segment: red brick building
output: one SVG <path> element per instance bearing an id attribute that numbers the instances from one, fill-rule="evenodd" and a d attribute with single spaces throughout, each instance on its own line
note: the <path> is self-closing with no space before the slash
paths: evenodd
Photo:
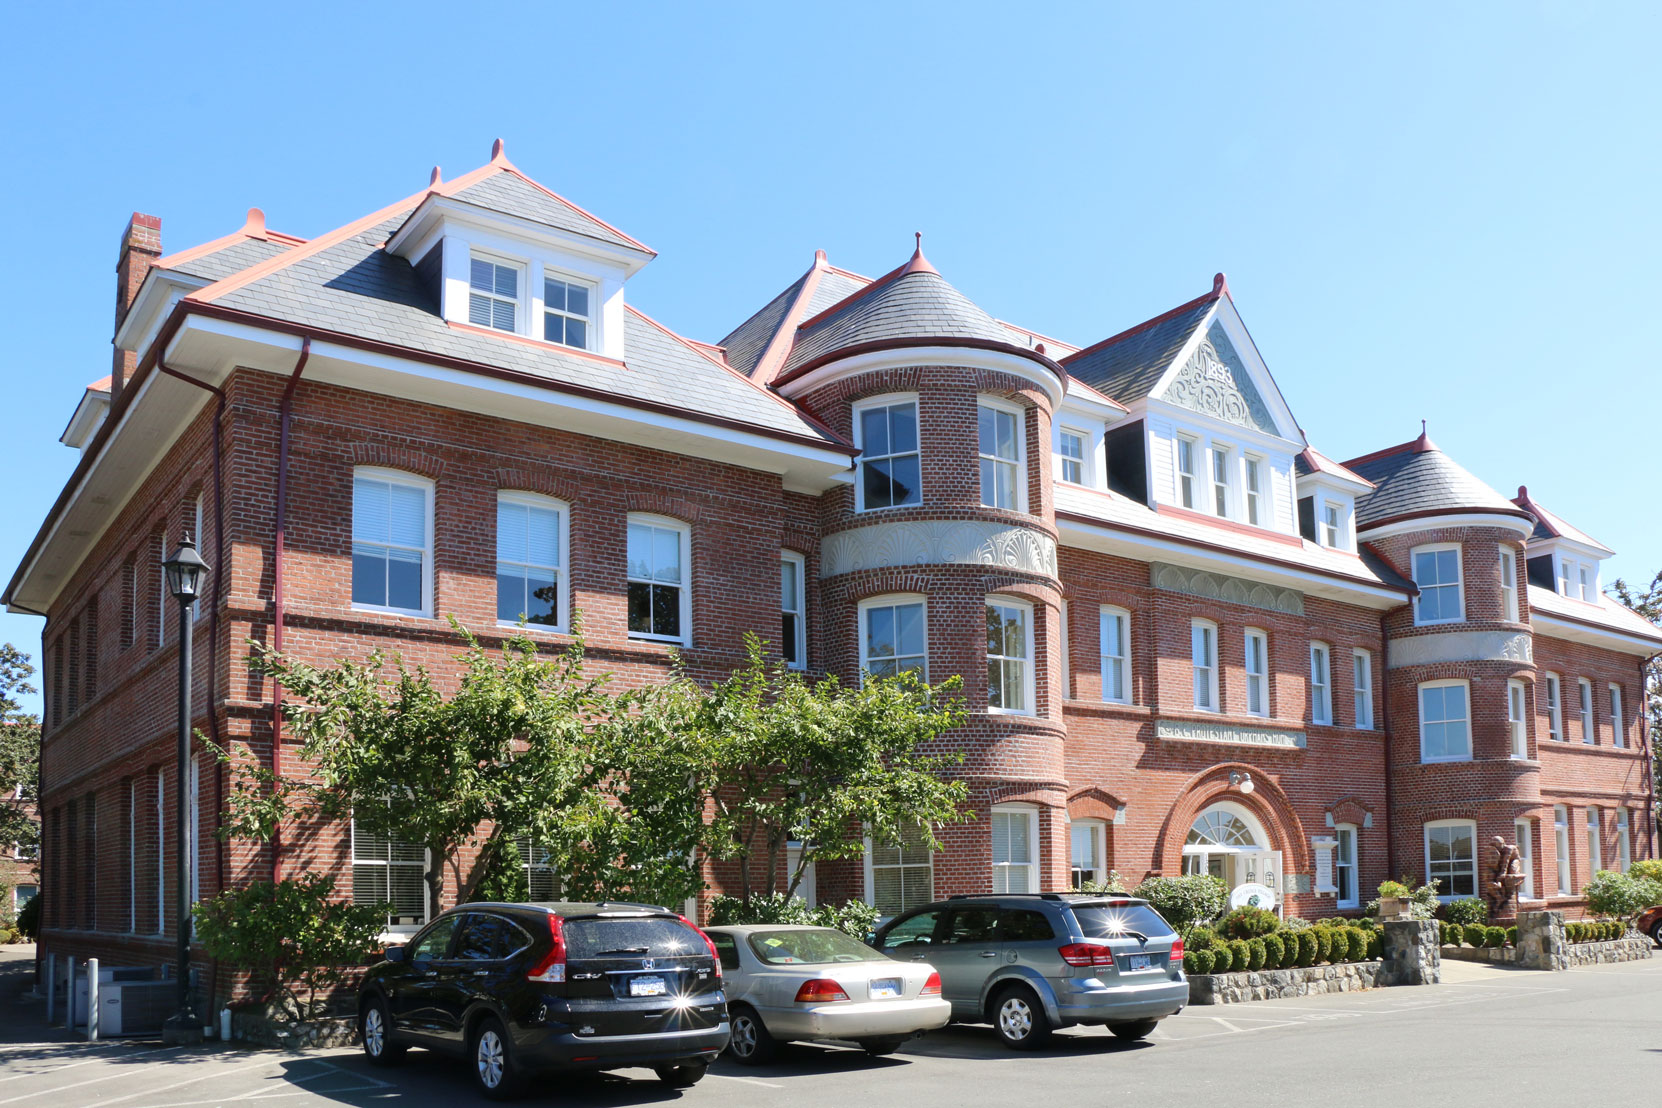
<path id="1" fill-rule="evenodd" d="M 806 273 L 716 344 L 675 335 L 628 301 L 628 279 L 654 257 L 648 247 L 526 178 L 496 149 L 490 163 L 308 241 L 270 231 L 259 212 L 222 240 L 163 256 L 159 220 L 135 214 L 121 245 L 113 375 L 86 391 L 64 438 L 84 456 L 4 594 L 12 609 L 43 614 L 47 715 L 42 770 L 47 944 L 122 962 L 165 960 L 170 950 L 174 789 L 192 789 L 200 828 L 210 827 L 227 782 L 206 754 L 183 784 L 173 772 L 178 619 L 157 564 L 184 532 L 201 537 L 211 589 L 194 618 L 199 728 L 277 761 L 272 690 L 245 669 L 250 638 L 321 662 L 382 647 L 453 673 L 449 613 L 487 635 L 527 614 L 535 637 L 557 647 L 580 609 L 592 660 L 630 684 L 662 679 L 674 645 L 699 677 L 722 675 L 741 659 L 743 632 L 763 631 L 793 664 L 855 680 L 862 670 L 963 674 L 974 713 L 957 733 L 976 819 L 944 830 L 941 854 L 882 847 L 814 874 L 812 896 L 870 898 L 886 911 L 949 892 L 1067 888 L 1072 881 L 1200 871 L 1267 887 L 1290 915 L 1358 910 L 1387 875 L 1438 876 L 1453 895 L 1478 893 L 1491 835 L 1521 839 L 1532 898 L 1571 908 L 1591 871 L 1655 853 L 1640 665 L 1662 648 L 1662 633 L 1599 592 L 1598 565 L 1610 552 L 1527 497 L 1494 493 L 1424 437 L 1341 466 L 1311 448 L 1247 333 L 1221 274 L 1207 294 L 1094 345 L 1079 348 L 996 320 L 953 288 L 921 254 L 874 281 L 816 259 Z M 397 903 L 389 928 L 411 928 L 431 913 L 409 849 L 356 835 L 349 824 L 259 850 L 197 838 L 201 895 L 255 876 L 325 867 L 366 897 Z"/>

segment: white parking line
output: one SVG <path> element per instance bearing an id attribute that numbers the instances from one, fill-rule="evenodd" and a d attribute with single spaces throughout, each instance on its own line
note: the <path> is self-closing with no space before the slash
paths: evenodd
<path id="1" fill-rule="evenodd" d="M 319 1072 L 296 1077 L 282 1078 L 289 1085 L 300 1085 L 319 1078 L 341 1075 L 361 1083 L 347 1087 L 330 1087 L 325 1095 L 366 1092 L 394 1088 L 394 1083 L 365 1074 L 355 1073 L 320 1059 L 301 1059 L 323 1067 L 327 1072 Z M 199 1106 L 313 1095 L 310 1089 L 296 1088 L 277 1091 L 263 1091 L 257 1088 L 249 1092 L 231 1097 L 218 1097 L 206 1100 L 181 1102 L 174 1100 L 159 1101 L 153 1104 L 137 1106 L 137 1108 L 201 1108 Z"/>
<path id="2" fill-rule="evenodd" d="M 0 1100 L 0 1105 L 41 1096 L 55 1096 L 70 1090 L 104 1082 L 133 1076 L 133 1071 L 118 1069 L 113 1073 L 61 1086 L 20 1094 Z M 213 1077 L 225 1075 L 226 1070 L 216 1067 L 210 1072 L 175 1084 L 153 1089 L 147 1089 L 107 1100 L 101 1100 L 99 1104 L 111 1104 L 180 1087 Z M 266 1068 L 280 1063 L 274 1061 L 261 1064 L 254 1068 Z"/>
<path id="3" fill-rule="evenodd" d="M 780 1089 L 786 1088 L 785 1085 L 767 1082 L 755 1079 L 712 1073 L 707 1073 L 706 1077 L 722 1080 L 738 1082 L 767 1088 Z"/>
<path id="4" fill-rule="evenodd" d="M 116 1057 L 131 1058 L 177 1048 L 157 1047 L 125 1053 L 118 1051 L 107 1051 L 99 1054 L 98 1056 L 56 1066 L 46 1069 L 0 1077 L 0 1083 L 7 1082 L 29 1077 L 36 1077 L 66 1069 L 106 1061 Z"/>

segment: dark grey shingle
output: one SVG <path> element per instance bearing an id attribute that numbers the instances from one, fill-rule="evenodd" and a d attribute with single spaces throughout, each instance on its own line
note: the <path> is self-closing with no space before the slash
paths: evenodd
<path id="1" fill-rule="evenodd" d="M 624 247 L 639 250 L 642 246 L 571 205 L 558 199 L 513 173 L 502 170 L 453 195 L 455 199 Z"/>
<path id="2" fill-rule="evenodd" d="M 794 304 L 807 278 L 806 273 L 717 343 L 724 348 L 730 365 L 747 375 L 751 375 Z"/>
<path id="3" fill-rule="evenodd" d="M 801 330 L 785 367 L 787 371 L 825 355 L 866 343 L 900 339 L 969 338 L 1011 344 L 1007 330 L 934 271 L 919 271 L 902 275 L 886 283 L 877 284 L 847 303 Z"/>
<path id="4" fill-rule="evenodd" d="M 283 253 L 293 247 L 278 242 L 252 238 L 247 238 L 214 252 L 197 257 L 181 264 L 169 267 L 168 271 L 215 282 Z"/>
<path id="5" fill-rule="evenodd" d="M 1121 403 L 1129 404 L 1147 396 L 1212 308 L 1215 298 L 1205 297 L 1165 318 L 1093 348 L 1088 348 L 1061 361 L 1069 373 Z"/>
<path id="6" fill-rule="evenodd" d="M 1429 511 L 1460 509 L 1518 511 L 1517 507 L 1435 447 L 1417 451 L 1411 446 L 1399 451 L 1371 459 L 1344 463 L 1348 468 L 1376 484 L 1377 488 L 1359 497 L 1356 503 L 1356 522 L 1360 528 L 1383 520 Z"/>

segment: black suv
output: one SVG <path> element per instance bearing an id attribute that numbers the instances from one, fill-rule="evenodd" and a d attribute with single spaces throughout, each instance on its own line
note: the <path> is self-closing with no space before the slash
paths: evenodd
<path id="1" fill-rule="evenodd" d="M 495 1100 L 514 1095 L 537 1070 L 599 1070 L 648 1065 L 671 1087 L 695 1084 L 730 1039 L 719 961 L 708 937 L 685 918 L 660 908 L 636 904 L 559 902 L 530 904 L 481 903 L 464 905 L 438 916 L 407 945 L 391 947 L 366 975 L 359 994 L 360 1027 L 365 1053 L 374 1065 L 392 1064 L 412 1045 L 465 1057 L 480 1091 Z"/>

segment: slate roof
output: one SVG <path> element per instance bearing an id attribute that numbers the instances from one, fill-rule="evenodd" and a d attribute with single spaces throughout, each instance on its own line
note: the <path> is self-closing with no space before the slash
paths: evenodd
<path id="1" fill-rule="evenodd" d="M 1346 467 L 1330 459 L 1312 447 L 1307 446 L 1294 457 L 1296 476 L 1301 478 L 1319 473 L 1324 473 L 1365 484 L 1372 484 L 1367 479 Z"/>
<path id="2" fill-rule="evenodd" d="M 504 170 L 449 195 L 454 199 L 623 247 L 653 253 L 648 247 L 513 171 Z"/>
<path id="3" fill-rule="evenodd" d="M 292 249 L 292 243 L 275 240 L 248 237 L 217 250 L 194 257 L 175 265 L 165 267 L 165 272 L 171 272 L 211 282 L 216 282 Z"/>
<path id="4" fill-rule="evenodd" d="M 792 308 L 812 273 L 810 269 L 721 340 L 718 344 L 726 350 L 728 363 L 740 372 L 748 376 L 753 374 L 777 332 L 785 323 Z"/>
<path id="5" fill-rule="evenodd" d="M 1456 510 L 1481 511 L 1521 515 L 1520 509 L 1450 458 L 1422 435 L 1420 439 L 1345 463 L 1346 467 L 1378 487 L 1356 499 L 1356 524 L 1361 528 L 1386 520 L 1423 513 Z"/>
<path id="6" fill-rule="evenodd" d="M 1070 374 L 1123 404 L 1128 404 L 1147 397 L 1197 328 L 1202 325 L 1220 294 L 1215 291 L 1060 360 Z"/>
<path id="7" fill-rule="evenodd" d="M 1536 521 L 1530 541 L 1543 541 L 1561 538 L 1608 553 L 1615 553 L 1611 549 L 1542 506 L 1530 496 L 1526 487 L 1520 485 L 1518 497 L 1511 502 L 1533 515 Z"/>

